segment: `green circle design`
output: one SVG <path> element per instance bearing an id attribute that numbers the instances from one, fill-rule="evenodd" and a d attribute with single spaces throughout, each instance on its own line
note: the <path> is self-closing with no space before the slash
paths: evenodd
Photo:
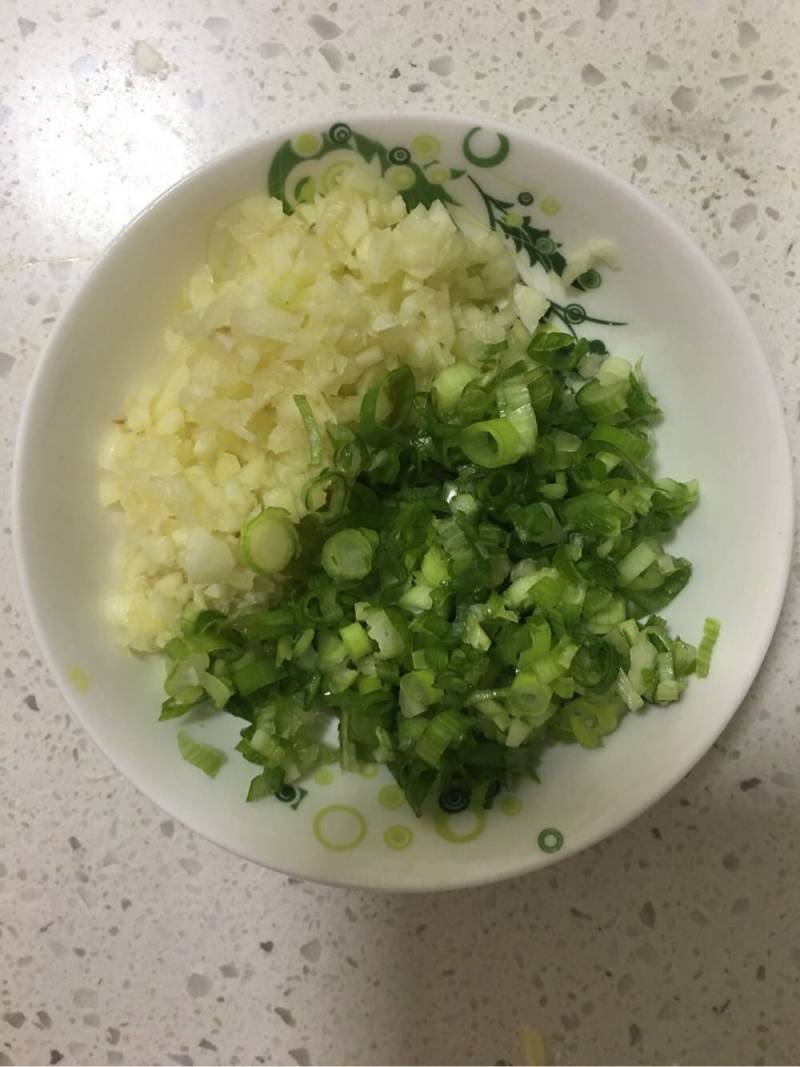
<path id="1" fill-rule="evenodd" d="M 519 797 L 513 794 L 509 794 L 502 798 L 499 805 L 501 811 L 506 815 L 510 816 L 518 814 L 522 808 L 522 803 Z"/>
<path id="2" fill-rule="evenodd" d="M 457 814 L 467 809 L 470 805 L 470 791 L 462 785 L 454 784 L 439 795 L 439 806 L 441 810 L 447 814 Z"/>
<path id="3" fill-rule="evenodd" d="M 385 808 L 391 810 L 401 807 L 405 802 L 405 798 L 402 791 L 399 787 L 392 785 L 388 785 L 381 788 L 378 794 L 378 802 Z"/>
<path id="4" fill-rule="evenodd" d="M 293 149 L 297 155 L 303 158 L 308 158 L 314 156 L 319 150 L 322 144 L 322 140 L 319 135 L 311 132 L 305 132 L 294 138 L 291 143 Z"/>
<path id="5" fill-rule="evenodd" d="M 480 809 L 470 808 L 466 810 L 475 818 L 475 824 L 472 829 L 464 832 L 460 832 L 452 828 L 451 821 L 461 813 L 454 815 L 441 810 L 436 811 L 434 818 L 434 827 L 439 836 L 450 843 L 459 844 L 466 844 L 476 839 L 485 830 L 486 818 L 485 812 Z"/>
<path id="6" fill-rule="evenodd" d="M 411 158 L 411 152 L 403 146 L 396 146 L 388 151 L 388 159 L 391 164 L 396 164 L 401 165 L 409 162 Z"/>
<path id="7" fill-rule="evenodd" d="M 378 774 L 378 766 L 374 763 L 364 763 L 359 766 L 358 774 L 365 779 L 372 779 Z"/>
<path id="8" fill-rule="evenodd" d="M 399 824 L 389 827 L 384 834 L 384 841 L 387 846 L 395 850 L 401 850 L 406 848 L 413 842 L 413 832 L 405 826 Z"/>
<path id="9" fill-rule="evenodd" d="M 390 166 L 385 173 L 385 177 L 387 181 L 400 191 L 404 191 L 409 189 L 416 183 L 416 175 L 411 167 L 404 164 Z"/>
<path id="10" fill-rule="evenodd" d="M 546 215 L 552 216 L 557 214 L 560 210 L 560 202 L 555 197 L 546 197 L 540 200 L 539 205 L 540 210 Z"/>
<path id="11" fill-rule="evenodd" d="M 445 183 L 450 176 L 450 171 L 448 168 L 440 166 L 436 166 L 426 170 L 426 176 L 431 183 L 437 185 L 441 185 Z"/>
<path id="12" fill-rule="evenodd" d="M 507 158 L 510 150 L 510 144 L 508 138 L 502 134 L 498 134 L 498 147 L 495 153 L 489 156 L 479 156 L 471 149 L 471 142 L 475 135 L 481 131 L 482 127 L 474 127 L 468 132 L 463 141 L 462 150 L 466 159 L 475 166 L 486 168 L 497 166 Z"/>
<path id="13" fill-rule="evenodd" d="M 359 845 L 366 835 L 366 821 L 361 813 L 350 806 L 336 804 L 320 809 L 313 820 L 313 832 L 318 841 L 325 847 L 334 851 L 344 851 L 352 849 Z M 338 834 L 331 823 L 332 817 L 339 826 Z M 345 828 L 341 827 L 343 822 L 347 824 Z"/>
<path id="14" fill-rule="evenodd" d="M 564 316 L 567 322 L 573 325 L 578 325 L 584 322 L 587 316 L 584 308 L 580 305 L 576 303 L 569 303 L 564 309 Z"/>
<path id="15" fill-rule="evenodd" d="M 539 833 L 538 840 L 539 849 L 547 853 L 553 853 L 558 851 L 562 848 L 564 841 L 564 836 L 557 828 L 546 828 Z"/>
<path id="16" fill-rule="evenodd" d="M 325 767 L 321 767 L 315 772 L 313 776 L 315 782 L 320 785 L 325 786 L 329 785 L 333 782 L 334 778 L 333 772 L 329 769 Z"/>
<path id="17" fill-rule="evenodd" d="M 540 237 L 535 241 L 534 246 L 537 252 L 544 254 L 551 254 L 556 251 L 556 246 L 550 237 Z"/>
<path id="18" fill-rule="evenodd" d="M 306 202 L 310 202 L 314 197 L 316 193 L 316 186 L 313 178 L 309 176 L 303 176 L 297 184 L 294 191 L 294 199 L 296 203 Z"/>
<path id="19" fill-rule="evenodd" d="M 352 133 L 351 129 L 346 123 L 338 122 L 331 126 L 328 135 L 332 142 L 338 145 L 346 145 L 349 143 Z"/>
<path id="20" fill-rule="evenodd" d="M 601 275 L 595 269 L 591 268 L 578 277 L 578 281 L 584 289 L 593 289 L 599 287 L 602 281 Z"/>
<path id="21" fill-rule="evenodd" d="M 440 143 L 437 138 L 429 134 L 420 134 L 413 139 L 410 146 L 412 155 L 422 161 L 432 160 L 440 150 Z"/>

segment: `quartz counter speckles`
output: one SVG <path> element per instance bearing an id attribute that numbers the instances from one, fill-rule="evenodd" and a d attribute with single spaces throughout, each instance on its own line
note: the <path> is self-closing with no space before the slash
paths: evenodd
<path id="1" fill-rule="evenodd" d="M 594 849 L 537 876 L 467 893 L 407 898 L 323 889 L 249 866 L 195 837 L 140 796 L 108 763 L 66 713 L 25 622 L 12 564 L 6 490 L 0 502 L 0 671 L 4 676 L 0 775 L 0 1065 L 22 1063 L 520 1063 L 520 1027 L 541 1030 L 550 1058 L 560 1063 L 791 1062 L 798 1045 L 800 930 L 800 713 L 792 693 L 800 642 L 800 599 L 792 588 L 768 661 L 742 709 L 716 748 L 670 796 L 626 830 Z M 488 6 L 444 0 L 377 5 L 370 0 L 265 5 L 255 0 L 174 0 L 102 5 L 74 0 L 20 0 L 0 6 L 0 248 L 0 467 L 6 480 L 22 395 L 55 318 L 104 245 L 133 214 L 192 167 L 270 127 L 355 108 L 407 108 L 490 113 L 588 153 L 656 199 L 695 235 L 739 294 L 773 364 L 795 448 L 800 446 L 800 364 L 796 358 L 800 303 L 793 224 L 800 216 L 797 40 L 800 8 L 793 0 L 737 0 L 666 5 L 625 0 L 500 0 Z"/>
<path id="2" fill-rule="evenodd" d="M 168 75 L 168 64 L 154 46 L 145 40 L 137 40 L 134 44 L 132 51 L 134 66 L 137 73 L 156 76 L 163 79 Z M 95 70 L 93 57 L 85 57 L 91 71 Z M 84 61 L 84 66 L 88 65 Z"/>

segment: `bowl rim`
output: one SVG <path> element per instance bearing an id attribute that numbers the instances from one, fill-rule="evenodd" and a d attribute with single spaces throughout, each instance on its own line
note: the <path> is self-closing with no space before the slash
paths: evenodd
<path id="1" fill-rule="evenodd" d="M 590 830 L 555 854 L 515 853 L 520 862 L 510 862 L 502 872 L 482 875 L 479 868 L 447 879 L 444 885 L 434 875 L 420 878 L 418 884 L 398 886 L 369 877 L 338 878 L 304 874 L 299 877 L 333 887 L 409 893 L 457 890 L 491 884 L 537 871 L 583 852 L 628 826 L 672 791 L 703 758 L 732 720 L 760 672 L 779 621 L 788 585 L 792 554 L 795 499 L 789 438 L 776 384 L 762 346 L 741 304 L 703 248 L 664 208 L 627 181 L 580 151 L 489 115 L 482 116 L 415 109 L 309 112 L 304 118 L 253 137 L 196 166 L 150 201 L 107 243 L 68 300 L 37 361 L 28 384 L 17 428 L 11 475 L 11 528 L 17 572 L 27 614 L 47 667 L 69 709 L 106 759 L 160 810 L 229 853 L 285 875 L 298 877 L 297 871 L 272 862 L 234 846 L 203 828 L 201 819 L 179 818 L 141 787 L 135 763 L 130 765 L 123 752 L 110 755 L 98 740 L 90 717 L 57 660 L 48 638 L 42 610 L 33 596 L 22 518 L 23 473 L 34 423 L 36 401 L 41 385 L 55 359 L 68 325 L 85 294 L 103 271 L 108 257 L 166 200 L 211 171 L 220 170 L 262 145 L 266 149 L 279 138 L 289 139 L 319 124 L 323 129 L 340 120 L 352 123 L 434 122 L 438 124 L 486 128 L 527 143 L 531 149 L 545 151 L 560 162 L 589 172 L 654 216 L 697 265 L 718 300 L 725 305 L 751 355 L 763 394 L 773 410 L 773 430 L 781 445 L 774 456 L 775 476 L 788 490 L 782 496 L 784 513 L 778 516 L 783 532 L 772 603 L 762 635 L 752 651 L 753 670 L 743 675 L 729 712 L 720 719 L 709 739 L 700 741 L 652 795 Z"/>

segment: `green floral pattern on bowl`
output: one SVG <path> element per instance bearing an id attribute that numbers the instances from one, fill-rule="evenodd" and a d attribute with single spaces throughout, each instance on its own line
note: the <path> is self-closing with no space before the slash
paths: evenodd
<path id="1" fill-rule="evenodd" d="M 534 225 L 531 212 L 537 207 L 533 193 L 523 189 L 511 200 L 492 193 L 474 171 L 485 172 L 505 162 L 512 148 L 508 136 L 499 133 L 494 151 L 481 155 L 475 144 L 483 128 L 474 126 L 464 136 L 460 146 L 463 159 L 454 164 L 439 158 L 444 154 L 438 137 L 421 131 L 406 145 L 387 146 L 375 138 L 354 130 L 346 122 L 337 122 L 322 132 L 304 132 L 283 143 L 272 158 L 267 175 L 267 193 L 283 201 L 287 210 L 333 188 L 345 169 L 357 162 L 371 167 L 399 191 L 409 211 L 420 205 L 430 207 L 436 200 L 453 208 L 466 208 L 491 228 L 503 234 L 520 257 L 560 276 L 567 265 L 559 243 L 549 229 Z M 575 327 L 587 322 L 605 325 L 623 325 L 615 320 L 591 316 L 582 304 L 572 301 L 562 304 L 551 302 L 551 314 L 575 335 Z M 582 273 L 572 285 L 580 291 L 595 289 L 603 283 L 601 273 L 593 268 Z M 538 205 L 539 213 L 551 217 L 561 209 L 555 197 L 545 196 Z"/>
<path id="2" fill-rule="evenodd" d="M 311 801 L 306 810 L 313 808 L 312 830 L 316 843 L 337 853 L 357 848 L 365 839 L 370 816 L 356 806 L 337 803 L 316 806 L 320 798 L 315 788 L 286 785 L 276 791 L 275 798 L 296 812 L 309 797 Z M 448 844 L 463 845 L 476 840 L 486 829 L 488 819 L 498 816 L 512 816 L 522 813 L 524 806 L 522 799 L 515 793 L 508 793 L 501 798 L 494 811 L 486 811 L 471 804 L 463 790 L 455 789 L 441 796 L 438 809 L 430 817 L 433 828 L 440 839 Z M 385 809 L 413 822 L 413 815 L 399 788 L 391 784 L 381 784 L 375 791 L 375 812 Z M 383 830 L 383 840 L 386 847 L 396 851 L 406 849 L 414 843 L 414 829 L 406 824 L 394 823 Z M 542 852 L 556 852 L 563 846 L 564 838 L 559 829 L 545 828 L 538 832 L 537 843 Z M 327 774 L 314 776 L 315 785 L 326 786 L 332 784 L 337 775 L 326 767 Z"/>

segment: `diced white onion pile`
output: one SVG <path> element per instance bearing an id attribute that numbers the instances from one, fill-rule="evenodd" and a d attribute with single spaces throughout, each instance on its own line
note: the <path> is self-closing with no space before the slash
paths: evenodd
<path id="1" fill-rule="evenodd" d="M 319 423 L 356 417 L 363 392 L 378 378 L 402 362 L 409 364 L 420 386 L 428 388 L 438 370 L 457 359 L 477 360 L 487 345 L 510 337 L 521 353 L 548 300 L 519 281 L 513 259 L 502 239 L 491 231 L 476 239 L 463 236 L 441 204 L 408 212 L 397 192 L 369 171 L 353 167 L 335 190 L 285 215 L 278 201 L 256 196 L 233 207 L 218 223 L 211 238 L 209 262 L 194 272 L 173 325 L 166 332 L 156 380 L 141 384 L 126 408 L 124 421 L 113 424 L 101 448 L 101 503 L 121 511 L 115 587 L 106 608 L 123 644 L 142 651 L 157 648 L 173 635 L 184 612 L 209 607 L 225 610 L 262 600 L 272 585 L 241 564 L 238 544 L 240 527 L 265 506 L 281 506 L 298 519 L 302 513 L 302 489 L 310 474 L 307 437 L 293 397 L 304 393 Z"/>

